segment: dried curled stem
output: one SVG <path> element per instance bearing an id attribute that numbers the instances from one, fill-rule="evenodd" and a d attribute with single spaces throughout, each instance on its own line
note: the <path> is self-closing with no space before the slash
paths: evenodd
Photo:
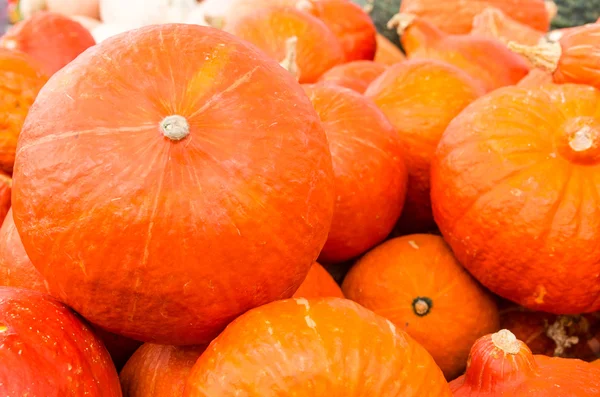
<path id="1" fill-rule="evenodd" d="M 298 81 L 300 72 L 297 62 L 297 46 L 298 40 L 297 36 L 293 36 L 286 40 L 286 54 L 284 59 L 280 63 L 280 65 L 293 75 Z"/>
<path id="2" fill-rule="evenodd" d="M 407 13 L 397 13 L 388 21 L 387 26 L 388 29 L 394 29 L 397 31 L 398 35 L 402 36 L 407 29 L 411 26 L 417 17 L 416 15 Z"/>
<path id="3" fill-rule="evenodd" d="M 559 316 L 555 322 L 547 328 L 546 335 L 555 342 L 556 346 L 554 353 L 554 356 L 561 357 L 565 355 L 566 350 L 579 343 L 579 337 L 569 335 L 569 330 L 574 327 L 574 318 L 570 316 Z"/>
<path id="4" fill-rule="evenodd" d="M 549 42 L 545 43 L 541 43 L 536 46 L 527 46 L 513 42 L 509 42 L 507 45 L 510 50 L 525 57 L 535 66 L 551 72 L 555 72 L 558 66 L 562 53 L 561 47 L 559 43 L 553 43 Z"/>

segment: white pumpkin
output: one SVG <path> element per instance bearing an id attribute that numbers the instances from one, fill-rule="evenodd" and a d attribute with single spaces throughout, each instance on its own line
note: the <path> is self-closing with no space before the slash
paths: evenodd
<path id="1" fill-rule="evenodd" d="M 56 12 L 64 15 L 71 16 L 78 15 L 85 16 L 90 18 L 99 19 L 99 5 L 98 0 L 46 0 L 46 8 L 50 11 Z"/>
<path id="2" fill-rule="evenodd" d="M 105 23 L 112 25 L 127 26 L 130 28 L 136 28 L 149 25 L 178 22 L 182 22 L 182 19 L 189 15 L 197 5 L 196 0 L 100 0 L 99 3 L 101 20 Z"/>
<path id="3" fill-rule="evenodd" d="M 82 15 L 73 15 L 68 17 L 78 22 L 85 27 L 88 31 L 92 31 L 102 23 L 97 19 Z"/>

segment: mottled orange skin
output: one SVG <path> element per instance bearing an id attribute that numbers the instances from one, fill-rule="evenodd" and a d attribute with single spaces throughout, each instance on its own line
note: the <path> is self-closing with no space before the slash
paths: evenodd
<path id="1" fill-rule="evenodd" d="M 93 323 L 111 332 L 138 340 L 178 345 L 199 344 L 212 340 L 233 318 L 253 307 L 294 295 L 326 241 L 333 213 L 333 174 L 327 137 L 308 97 L 290 74 L 257 48 L 220 30 L 193 25 L 169 24 L 142 28 L 113 37 L 98 44 L 53 76 L 38 97 L 21 132 L 14 176 L 13 205 L 15 223 L 31 261 L 48 282 L 51 292 Z M 166 116 L 180 115 L 189 126 L 189 134 L 180 141 L 168 138 L 162 124 Z M 180 56 L 184 42 L 186 57 Z"/>
<path id="2" fill-rule="evenodd" d="M 315 83 L 321 75 L 334 66 L 340 64 L 344 61 L 344 52 L 338 39 L 323 21 L 307 13 L 291 7 L 266 7 L 228 21 L 225 26 L 225 30 L 255 45 L 279 62 L 283 61 L 286 57 L 286 41 L 293 36 L 298 38 L 296 61 L 299 72 L 299 83 Z"/>
<path id="3" fill-rule="evenodd" d="M 350 271 L 343 282 L 343 291 L 347 297 L 391 321 L 406 332 L 429 351 L 448 379 L 454 379 L 464 371 L 471 346 L 480 337 L 497 330 L 499 326 L 499 316 L 494 298 L 477 283 L 456 260 L 441 237 L 432 235 L 416 234 L 388 240 L 362 257 Z M 419 298 L 427 300 L 428 311 L 419 311 L 415 303 Z"/>
<path id="4" fill-rule="evenodd" d="M 449 0 L 445 1 L 433 0 L 403 0 L 400 7 L 402 13 L 413 14 L 426 19 L 445 32 L 456 34 L 465 34 L 471 31 L 474 18 L 488 7 L 494 7 L 500 10 L 513 19 L 541 31 L 547 31 L 550 25 L 550 18 L 544 0 Z"/>
<path id="5" fill-rule="evenodd" d="M 0 225 L 2 224 L 11 206 L 12 179 L 11 177 L 0 172 Z"/>
<path id="6" fill-rule="evenodd" d="M 541 31 L 533 28 L 526 24 L 515 20 L 505 14 L 504 12 L 497 8 L 489 7 L 476 16 L 473 21 L 473 26 L 470 33 L 473 34 L 500 40 L 504 42 L 511 41 L 526 45 L 537 45 L 544 35 L 546 31 Z"/>
<path id="7" fill-rule="evenodd" d="M 413 59 L 423 58 L 428 59 L 435 59 L 449 63 L 465 71 L 482 85 L 486 92 L 492 91 L 498 88 L 515 84 L 523 78 L 530 70 L 528 63 L 524 58 L 511 51 L 503 44 L 496 39 L 468 34 L 447 34 L 425 19 L 416 18 L 410 25 L 402 36 L 401 41 L 408 58 Z"/>
<path id="8" fill-rule="evenodd" d="M 146 343 L 139 348 L 128 361 L 120 374 L 120 379 L 124 397 L 182 397 L 187 379 L 192 368 L 204 350 L 206 346 L 192 346 L 180 347 L 165 345 L 159 345 Z"/>
<path id="9" fill-rule="evenodd" d="M 0 286 L 0 377 L 0 394 L 4 396 L 87 397 L 122 397 L 118 376 L 109 355 L 101 342 L 87 326 L 68 308 L 45 294 L 30 290 Z"/>
<path id="10" fill-rule="evenodd" d="M 527 75 L 516 84 L 516 86 L 524 88 L 539 88 L 542 86 L 553 82 L 553 77 L 551 73 L 545 70 L 539 68 L 535 68 L 530 71 Z"/>
<path id="11" fill-rule="evenodd" d="M 576 314 L 600 310 L 600 282 L 600 247 L 596 242 L 600 237 L 600 203 L 596 189 L 600 182 L 600 92 L 588 86 L 550 84 L 538 89 L 514 87 L 504 88 L 479 99 L 453 120 L 442 137 L 432 164 L 431 179 L 431 195 L 435 219 L 444 237 L 461 263 L 482 283 L 497 294 L 531 309 L 558 314 Z M 577 144 L 576 135 L 579 130 L 588 137 L 589 149 L 576 151 L 571 145 Z"/>
<path id="12" fill-rule="evenodd" d="M 316 262 L 312 266 L 306 278 L 299 288 L 292 297 L 297 298 L 317 298 L 332 297 L 345 298 L 340 287 L 329 273 L 323 266 Z"/>
<path id="13" fill-rule="evenodd" d="M 361 95 L 348 89 L 330 85 L 319 84 L 304 87 L 319 117 L 327 135 L 333 161 L 335 194 L 335 203 L 333 219 L 327 240 L 319 256 L 319 262 L 326 264 L 338 263 L 357 257 L 382 241 L 389 235 L 401 214 L 407 191 L 407 171 L 404 161 L 404 155 L 400 140 L 393 127 L 384 114 L 373 102 Z"/>
<path id="14" fill-rule="evenodd" d="M 556 68 L 553 72 L 553 78 L 556 83 L 569 83 L 588 84 L 600 89 L 600 64 L 598 52 L 600 51 L 600 43 L 597 38 L 600 34 L 600 23 L 594 23 L 571 29 L 559 40 L 561 52 L 558 64 Z"/>
<path id="15" fill-rule="evenodd" d="M 399 227 L 404 233 L 425 232 L 435 227 L 432 214 L 429 193 L 429 166 L 438 142 L 448 124 L 457 115 L 470 103 L 484 93 L 479 85 L 464 72 L 451 65 L 432 60 L 412 60 L 392 66 L 370 85 L 365 95 L 373 100 L 395 127 L 402 145 L 409 176 L 407 196 Z"/>
<path id="16" fill-rule="evenodd" d="M 374 61 L 386 65 L 392 65 L 403 61 L 407 58 L 400 49 L 384 36 L 378 33 L 376 37 L 377 43 L 377 49 L 375 55 Z"/>
<path id="17" fill-rule="evenodd" d="M 47 74 L 51 75 L 62 68 L 84 51 L 95 44 L 95 40 L 89 31 L 78 22 L 66 16 L 52 12 L 43 11 L 37 12 L 27 19 L 19 22 L 8 30 L 0 39 L 0 46 L 11 49 L 17 49 L 26 53 L 39 62 Z"/>
<path id="18" fill-rule="evenodd" d="M 345 63 L 334 67 L 321 76 L 319 82 L 331 83 L 343 87 L 351 89 L 361 94 L 365 92 L 370 83 L 382 74 L 387 68 L 387 66 L 373 61 L 355 61 L 353 62 Z"/>
<path id="19" fill-rule="evenodd" d="M 518 344 L 518 350 L 508 351 L 492 341 L 491 335 L 487 335 L 478 340 L 473 346 L 470 354 L 468 367 L 465 375 L 451 382 L 450 384 L 454 397 L 485 397 L 518 396 L 546 397 L 550 396 L 573 397 L 596 396 L 600 395 L 600 368 L 579 360 L 559 358 L 552 358 L 541 355 L 533 355 L 525 343 L 519 340 L 514 341 Z"/>
<path id="20" fill-rule="evenodd" d="M 39 91 L 49 78 L 42 70 L 42 66 L 26 54 L 16 51 L 0 48 L 0 171 L 8 174 L 12 174 L 18 138 L 25 118 L 31 105 L 34 101 Z"/>
<path id="21" fill-rule="evenodd" d="M 375 396 L 397 397 L 428 396 L 451 397 L 450 390 L 440 370 L 427 352 L 409 336 L 387 320 L 351 301 L 338 298 L 292 299 L 274 302 L 247 312 L 234 321 L 210 345 L 193 367 L 185 388 L 184 397 L 242 396 L 251 397 L 303 397 L 336 396 L 352 397 Z"/>

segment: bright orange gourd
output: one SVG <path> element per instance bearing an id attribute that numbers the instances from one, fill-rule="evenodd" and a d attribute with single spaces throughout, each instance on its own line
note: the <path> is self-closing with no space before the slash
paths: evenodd
<path id="1" fill-rule="evenodd" d="M 541 355 L 533 355 L 525 343 L 519 340 L 508 330 L 502 330 L 494 334 L 482 337 L 473 345 L 470 355 L 468 368 L 465 375 L 450 383 L 454 397 L 479 397 L 522 396 L 543 397 L 552 396 L 571 397 L 596 396 L 600 395 L 600 368 L 579 360 L 556 358 L 551 358 Z"/>
<path id="2" fill-rule="evenodd" d="M 204 350 L 206 346 L 192 346 L 180 347 L 165 345 L 160 345 L 145 343 L 131 357 L 119 375 L 124 397 L 182 397 L 186 381 L 191 369 Z"/>
<path id="3" fill-rule="evenodd" d="M 0 48 L 0 171 L 5 173 L 12 174 L 18 138 L 25 118 L 40 89 L 46 82 L 48 78 L 42 70 L 42 66 L 26 54 L 8 49 Z"/>
<path id="4" fill-rule="evenodd" d="M 358 93 L 344 88 L 327 85 L 305 86 L 305 90 L 319 116 L 327 135 L 332 156 L 335 179 L 335 205 L 333 219 L 327 240 L 319 256 L 319 261 L 326 264 L 342 262 L 358 256 L 382 241 L 389 235 L 401 214 L 406 194 L 407 184 L 407 173 L 400 141 L 392 125 L 374 103 Z"/>
<path id="5" fill-rule="evenodd" d="M 406 58 L 403 52 L 394 44 L 384 36 L 380 34 L 377 34 L 377 49 L 375 55 L 374 61 L 386 65 L 392 65 L 404 61 Z"/>
<path id="6" fill-rule="evenodd" d="M 292 295 L 302 282 L 326 240 L 333 213 L 333 174 L 327 137 L 309 99 L 291 75 L 254 46 L 216 29 L 184 24 L 149 26 L 116 36 L 99 43 L 54 76 L 38 96 L 21 134 L 14 176 L 13 203 L 15 223 L 31 261 L 46 279 L 53 293 L 93 323 L 109 331 L 135 339 L 182 345 L 207 343 L 234 318 L 253 307 Z M 180 55 L 184 41 L 186 56 Z"/>
<path id="7" fill-rule="evenodd" d="M 518 87 L 527 88 L 539 88 L 545 84 L 549 84 L 553 82 L 553 78 L 551 73 L 545 70 L 538 68 L 534 68 L 522 79 L 516 84 Z"/>
<path id="8" fill-rule="evenodd" d="M 372 99 L 394 125 L 401 141 L 409 174 L 407 197 L 399 226 L 406 232 L 423 232 L 435 227 L 431 210 L 429 195 L 429 165 L 439 139 L 450 121 L 468 105 L 483 93 L 479 85 L 464 72 L 451 65 L 431 60 L 412 60 L 392 66 L 371 84 L 364 95 Z"/>
<path id="9" fill-rule="evenodd" d="M 335 297 L 344 298 L 344 296 L 341 289 L 327 270 L 323 266 L 316 262 L 312 266 L 306 278 L 299 288 L 292 297 L 297 298 L 308 298 Z"/>
<path id="10" fill-rule="evenodd" d="M 0 225 L 2 224 L 11 206 L 12 179 L 11 177 L 0 172 Z"/>
<path id="11" fill-rule="evenodd" d="M 274 302 L 247 312 L 232 323 L 214 340 L 193 367 L 185 388 L 184 397 L 228 397 L 243 394 L 248 397 L 313 396 L 336 396 L 353 397 L 372 396 L 401 397 L 424 396 L 451 397 L 450 390 L 441 372 L 425 349 L 387 320 L 351 301 L 337 298 L 293 299 Z"/>
<path id="12" fill-rule="evenodd" d="M 381 64 L 373 61 L 355 61 L 353 62 L 345 63 L 334 67 L 321 76 L 319 80 L 320 82 L 331 83 L 343 87 L 351 89 L 359 93 L 364 93 L 370 83 L 383 73 L 387 69 L 386 65 Z"/>
<path id="13" fill-rule="evenodd" d="M 495 39 L 468 34 L 447 34 L 425 19 L 408 14 L 399 14 L 396 20 L 390 22 L 390 27 L 398 24 L 398 29 L 404 49 L 409 59 L 423 58 L 444 61 L 459 67 L 481 83 L 484 89 L 489 92 L 501 87 L 515 84 L 529 72 L 529 67 L 525 59 L 509 50 L 505 45 Z"/>
<path id="14" fill-rule="evenodd" d="M 535 29 L 542 31 L 547 31 L 550 24 L 550 15 L 544 0 L 449 0 L 445 1 L 433 0 L 402 0 L 400 8 L 401 13 L 417 15 L 427 20 L 445 32 L 457 34 L 465 34 L 470 32 L 474 18 L 488 7 L 498 8 L 511 18 L 528 25 Z"/>
<path id="15" fill-rule="evenodd" d="M 431 179 L 431 195 L 435 219 L 439 228 L 458 259 L 480 282 L 499 295 L 531 309 L 558 314 L 576 314 L 600 310 L 600 286 L 595 275 L 600 274 L 600 247 L 595 243 L 600 237 L 600 204 L 596 190 L 600 176 L 600 92 L 590 86 L 549 84 L 537 89 L 531 88 L 508 87 L 480 98 L 450 123 L 440 142 L 432 164 Z"/>
<path id="16" fill-rule="evenodd" d="M 335 35 L 324 22 L 309 14 L 291 7 L 267 7 L 231 20 L 226 24 L 225 29 L 229 32 L 257 46 L 274 59 L 283 64 L 297 77 L 300 83 L 315 83 L 321 75 L 334 66 L 344 61 L 344 53 L 340 43 Z M 297 44 L 293 56 L 290 52 L 289 40 L 296 38 Z"/>
<path id="17" fill-rule="evenodd" d="M 8 30 L 0 39 L 0 45 L 7 48 L 20 50 L 28 54 L 43 66 L 45 73 L 52 75 L 74 59 L 85 50 L 94 45 L 95 41 L 90 32 L 78 22 L 66 16 L 56 13 L 43 11 L 36 13 L 29 18 L 18 23 Z"/>
<path id="18" fill-rule="evenodd" d="M 500 10 L 496 8 L 487 8 L 475 17 L 473 21 L 473 26 L 471 34 L 497 39 L 503 42 L 514 41 L 521 44 L 530 45 L 537 45 L 544 35 L 546 33 L 533 28 L 523 23 L 516 21 L 505 14 Z"/>
<path id="19" fill-rule="evenodd" d="M 389 240 L 363 256 L 350 271 L 343 282 L 343 291 L 346 296 L 391 321 L 406 332 L 429 351 L 448 379 L 453 379 L 460 375 L 465 368 L 471 346 L 480 337 L 497 330 L 499 326 L 499 315 L 494 299 L 466 271 L 457 261 L 441 237 L 432 235 L 416 234 Z"/>

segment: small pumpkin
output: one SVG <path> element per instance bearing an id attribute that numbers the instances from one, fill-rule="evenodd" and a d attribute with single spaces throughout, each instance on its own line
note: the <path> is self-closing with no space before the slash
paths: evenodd
<path id="1" fill-rule="evenodd" d="M 483 94 L 481 87 L 463 71 L 451 65 L 433 60 L 410 60 L 390 67 L 370 85 L 365 94 L 369 98 L 381 109 L 394 126 L 401 142 L 409 176 L 406 202 L 398 226 L 403 233 L 424 232 L 434 227 L 429 195 L 429 166 L 439 140 L 450 121 L 469 104 Z"/>
<path id="2" fill-rule="evenodd" d="M 312 266 L 305 280 L 300 286 L 293 296 L 295 298 L 308 298 L 334 297 L 345 298 L 340 287 L 330 274 L 323 266 L 316 262 Z"/>
<path id="3" fill-rule="evenodd" d="M 10 209 L 11 205 L 12 180 L 13 179 L 9 176 L 0 172 L 0 226 L 6 217 L 6 216 Z"/>
<path id="4" fill-rule="evenodd" d="M 525 45 L 536 45 L 546 33 L 535 29 L 525 24 L 512 19 L 505 14 L 500 9 L 489 7 L 476 16 L 473 21 L 473 27 L 470 33 L 486 37 L 497 39 L 503 42 L 513 41 Z"/>
<path id="5" fill-rule="evenodd" d="M 386 65 L 392 65 L 403 61 L 407 58 L 402 51 L 394 44 L 388 39 L 384 36 L 380 34 L 377 34 L 377 49 L 375 55 L 374 61 Z"/>
<path id="6" fill-rule="evenodd" d="M 124 397 L 182 397 L 186 381 L 191 369 L 204 350 L 206 346 L 191 346 L 179 347 L 146 343 L 141 346 L 131 357 L 119 375 Z"/>
<path id="7" fill-rule="evenodd" d="M 570 397 L 596 396 L 600 395 L 600 368 L 579 360 L 546 357 L 542 355 L 533 355 L 525 343 L 519 340 L 509 330 L 502 330 L 494 334 L 487 335 L 479 339 L 472 347 L 469 359 L 469 363 L 465 375 L 450 383 L 454 397 L 474 397 L 481 396 L 492 397 L 509 395 L 514 396 L 526 395 L 534 397 L 559 396 Z"/>
<path id="8" fill-rule="evenodd" d="M 370 83 L 382 74 L 387 68 L 385 65 L 371 61 L 355 61 L 353 62 L 345 63 L 334 67 L 321 76 L 318 82 L 331 83 L 343 87 L 351 89 L 359 93 L 364 93 Z"/>
<path id="9" fill-rule="evenodd" d="M 184 397 L 238 396 L 241 390 L 246 397 L 307 396 L 343 396 L 347 397 L 376 396 L 397 397 L 428 396 L 451 397 L 450 390 L 440 370 L 427 352 L 409 336 L 387 320 L 351 301 L 338 298 L 292 299 L 278 301 L 253 309 L 236 319 L 215 339 L 201 356 L 192 369 L 185 388 Z"/>
<path id="10" fill-rule="evenodd" d="M 494 298 L 477 283 L 456 260 L 450 250 L 441 237 L 432 235 L 418 234 L 388 240 L 362 257 L 349 272 L 342 285 L 344 294 L 349 298 L 391 321 L 398 327 L 406 332 L 430 352 L 448 380 L 461 375 L 466 366 L 470 348 L 477 339 L 499 328 L 499 315 Z"/>
<path id="11" fill-rule="evenodd" d="M 78 22 L 66 16 L 56 13 L 45 11 L 40 11 L 11 27 L 0 39 L 0 46 L 13 50 L 19 50 L 28 54 L 42 65 L 46 74 L 51 75 L 69 63 L 85 50 L 94 45 L 95 41 L 90 32 Z"/>
<path id="12" fill-rule="evenodd" d="M 407 172 L 404 160 L 404 154 L 396 131 L 384 114 L 372 101 L 351 90 L 335 86 L 319 84 L 305 87 L 305 91 L 310 99 L 319 117 L 327 135 L 333 160 L 335 195 L 335 203 L 333 219 L 327 240 L 319 256 L 319 262 L 327 264 L 343 262 L 358 256 L 384 240 L 392 230 L 402 211 L 405 199 L 407 186 Z"/>

